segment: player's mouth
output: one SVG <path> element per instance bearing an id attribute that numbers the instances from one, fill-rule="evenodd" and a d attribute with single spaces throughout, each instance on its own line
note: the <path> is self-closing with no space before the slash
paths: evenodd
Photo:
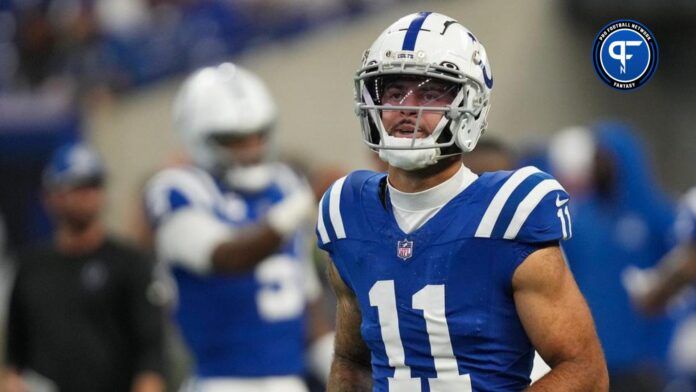
<path id="1" fill-rule="evenodd" d="M 390 136 L 402 138 L 414 138 L 414 130 L 416 130 L 415 124 L 408 122 L 401 122 L 391 129 Z M 415 138 L 425 138 L 429 134 L 419 129 L 415 133 Z"/>

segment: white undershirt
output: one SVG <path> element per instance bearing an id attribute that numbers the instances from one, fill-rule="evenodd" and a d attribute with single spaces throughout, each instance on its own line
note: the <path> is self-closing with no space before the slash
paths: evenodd
<path id="1" fill-rule="evenodd" d="M 406 233 L 410 233 L 418 229 L 439 212 L 442 207 L 465 189 L 479 177 L 463 165 L 454 176 L 442 183 L 432 188 L 423 191 L 412 193 L 406 193 L 396 189 L 387 181 L 388 188 L 395 218 L 400 229 Z"/>

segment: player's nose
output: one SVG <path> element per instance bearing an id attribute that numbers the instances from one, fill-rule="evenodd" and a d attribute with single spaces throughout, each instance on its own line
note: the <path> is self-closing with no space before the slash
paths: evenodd
<path id="1" fill-rule="evenodd" d="M 418 99 L 414 95 L 416 94 L 407 94 L 400 103 L 401 109 L 401 113 L 405 115 L 417 115 L 417 110 L 408 107 L 414 107 L 419 105 Z"/>

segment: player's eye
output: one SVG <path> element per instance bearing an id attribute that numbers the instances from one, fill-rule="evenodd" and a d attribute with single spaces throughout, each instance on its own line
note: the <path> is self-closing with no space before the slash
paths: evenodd
<path id="1" fill-rule="evenodd" d="M 384 94 L 382 98 L 382 103 L 388 105 L 402 105 L 408 94 L 404 89 L 398 88 L 389 88 Z"/>
<path id="2" fill-rule="evenodd" d="M 382 102 L 386 103 L 395 104 L 400 102 L 404 97 L 405 96 L 404 91 L 402 88 L 388 88 L 383 96 Z"/>
<path id="3" fill-rule="evenodd" d="M 425 102 L 435 101 L 436 100 L 442 96 L 442 92 L 438 91 L 431 90 L 423 93 L 422 92 L 422 97 Z"/>
<path id="4" fill-rule="evenodd" d="M 451 103 L 455 96 L 455 87 L 438 86 L 434 86 L 431 88 L 425 89 L 421 91 L 420 96 L 422 103 L 432 103 L 434 102 L 447 104 Z"/>

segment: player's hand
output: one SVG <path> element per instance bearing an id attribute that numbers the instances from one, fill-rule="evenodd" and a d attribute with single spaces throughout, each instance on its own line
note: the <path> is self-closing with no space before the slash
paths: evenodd
<path id="1" fill-rule="evenodd" d="M 267 220 L 272 229 L 285 238 L 293 234 L 298 228 L 307 223 L 312 219 L 316 205 L 316 200 L 311 190 L 305 183 L 296 188 L 281 201 L 270 208 L 267 216 Z"/>
<path id="2" fill-rule="evenodd" d="M 621 272 L 621 281 L 631 300 L 636 307 L 643 312 L 648 313 L 652 313 L 656 311 L 656 309 L 652 309 L 648 302 L 649 295 L 654 289 L 657 279 L 658 279 L 657 274 L 653 269 L 641 269 L 634 266 L 628 266 Z"/>

